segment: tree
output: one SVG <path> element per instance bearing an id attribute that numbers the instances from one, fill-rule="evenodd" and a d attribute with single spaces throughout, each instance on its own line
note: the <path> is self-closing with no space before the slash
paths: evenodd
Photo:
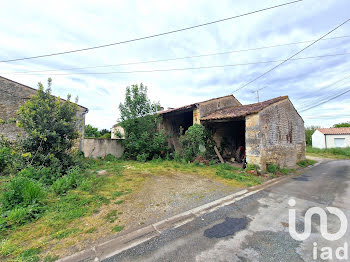
<path id="1" fill-rule="evenodd" d="M 38 84 L 38 92 L 28 100 L 24 105 L 20 107 L 17 113 L 17 125 L 25 130 L 26 134 L 22 139 L 20 143 L 23 150 L 31 155 L 31 164 L 41 166 L 54 167 L 66 171 L 73 163 L 71 150 L 76 141 L 79 136 L 78 128 L 79 120 L 76 116 L 77 112 L 77 104 L 70 102 L 71 95 L 67 95 L 67 100 L 63 101 L 62 99 L 55 97 L 51 95 L 51 87 L 52 81 L 49 77 L 48 82 L 48 86 L 46 91 L 41 83 Z"/>
<path id="2" fill-rule="evenodd" d="M 126 87 L 126 93 L 124 103 L 120 103 L 119 107 L 120 111 L 120 122 L 125 132 L 125 138 L 123 142 L 125 149 L 124 154 L 126 158 L 135 159 L 143 161 L 159 156 L 164 155 L 167 150 L 166 139 L 164 132 L 159 130 L 158 126 L 160 122 L 160 118 L 156 113 L 160 108 L 160 104 L 150 101 L 147 96 L 147 87 L 142 84 L 138 85 L 134 85 Z"/>
<path id="3" fill-rule="evenodd" d="M 101 136 L 101 134 L 98 130 L 98 128 L 91 126 L 93 125 L 87 124 L 89 125 L 85 125 L 84 133 L 84 137 L 89 138 L 97 138 Z"/>
<path id="4" fill-rule="evenodd" d="M 106 129 L 104 129 L 100 130 L 101 137 L 100 135 L 100 137 L 104 139 L 110 139 L 111 137 L 111 131 L 110 131 Z"/>
<path id="5" fill-rule="evenodd" d="M 215 153 L 214 149 L 215 143 L 213 139 L 212 135 L 209 130 L 202 125 L 198 124 L 193 124 L 195 125 L 190 126 L 186 132 L 182 135 L 183 131 L 181 127 L 180 134 L 180 141 L 182 150 L 181 151 L 181 156 L 187 161 L 191 161 L 199 155 L 201 155 L 208 159 L 212 158 Z"/>
<path id="6" fill-rule="evenodd" d="M 305 135 L 306 145 L 312 145 L 312 135 L 316 130 L 316 129 L 321 127 L 317 126 L 308 126 L 310 127 L 306 127 L 305 130 Z"/>
<path id="7" fill-rule="evenodd" d="M 350 122 L 344 122 L 346 123 L 342 123 L 334 124 L 333 127 L 335 128 L 346 127 L 350 127 Z"/>

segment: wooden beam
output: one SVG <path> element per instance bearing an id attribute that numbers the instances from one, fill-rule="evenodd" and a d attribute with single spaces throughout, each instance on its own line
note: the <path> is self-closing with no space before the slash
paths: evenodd
<path id="1" fill-rule="evenodd" d="M 216 146 L 214 146 L 215 153 L 216 153 L 221 163 L 224 164 L 224 161 L 221 155 Z"/>

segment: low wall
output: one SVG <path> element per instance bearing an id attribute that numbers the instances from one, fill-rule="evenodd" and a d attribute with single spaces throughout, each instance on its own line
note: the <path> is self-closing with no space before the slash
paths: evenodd
<path id="1" fill-rule="evenodd" d="M 81 150 L 84 154 L 85 157 L 91 157 L 93 158 L 102 157 L 102 158 L 109 154 L 113 155 L 118 158 L 121 157 L 124 151 L 124 148 L 120 139 L 100 139 L 90 138 L 86 138 L 82 140 L 82 146 Z"/>

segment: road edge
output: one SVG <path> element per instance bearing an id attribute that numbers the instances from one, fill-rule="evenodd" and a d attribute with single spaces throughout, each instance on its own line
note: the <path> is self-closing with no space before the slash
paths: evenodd
<path id="1" fill-rule="evenodd" d="M 147 241 L 159 235 L 166 230 L 176 228 L 185 224 L 206 213 L 214 211 L 221 207 L 232 204 L 237 201 L 254 194 L 262 190 L 277 184 L 294 178 L 302 174 L 312 168 L 322 163 L 324 161 L 321 161 L 314 164 L 296 171 L 294 174 L 280 177 L 272 179 L 260 185 L 254 186 L 237 192 L 203 205 L 181 213 L 129 233 L 123 235 L 119 235 L 112 239 L 96 245 L 91 248 L 83 250 L 74 254 L 57 260 L 57 262 L 61 262 L 94 261 L 98 262 L 113 256 Z"/>

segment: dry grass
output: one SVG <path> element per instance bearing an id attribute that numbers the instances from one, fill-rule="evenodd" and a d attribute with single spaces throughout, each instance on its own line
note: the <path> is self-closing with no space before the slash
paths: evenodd
<path id="1" fill-rule="evenodd" d="M 62 257 L 85 248 L 98 240 L 105 239 L 121 231 L 148 223 L 147 219 L 140 219 L 148 216 L 157 219 L 151 216 L 161 210 L 168 214 L 177 210 L 171 210 L 172 204 L 168 197 L 158 201 L 149 198 L 151 202 L 142 202 L 147 191 L 152 196 L 150 185 L 154 185 L 154 179 L 168 177 L 163 195 L 184 199 L 191 199 L 196 198 L 200 202 L 210 190 L 211 184 L 220 189 L 215 183 L 221 184 L 233 189 L 254 185 L 261 182 L 261 179 L 246 174 L 241 170 L 225 165 L 205 166 L 167 161 L 152 161 L 144 163 L 133 161 L 106 161 L 98 160 L 92 162 L 87 175 L 95 177 L 94 182 L 90 190 L 73 190 L 68 192 L 66 196 L 59 197 L 51 193 L 46 213 L 36 221 L 1 233 L 0 241 L 0 259 L 11 261 L 35 261 L 46 258 L 48 262 L 58 256 Z M 173 186 L 174 181 L 179 181 L 183 184 L 199 183 L 182 191 Z M 203 184 L 203 189 L 195 191 L 195 187 L 200 188 Z M 144 215 L 138 213 L 145 211 Z M 147 209 L 143 205 L 148 205 Z"/>

